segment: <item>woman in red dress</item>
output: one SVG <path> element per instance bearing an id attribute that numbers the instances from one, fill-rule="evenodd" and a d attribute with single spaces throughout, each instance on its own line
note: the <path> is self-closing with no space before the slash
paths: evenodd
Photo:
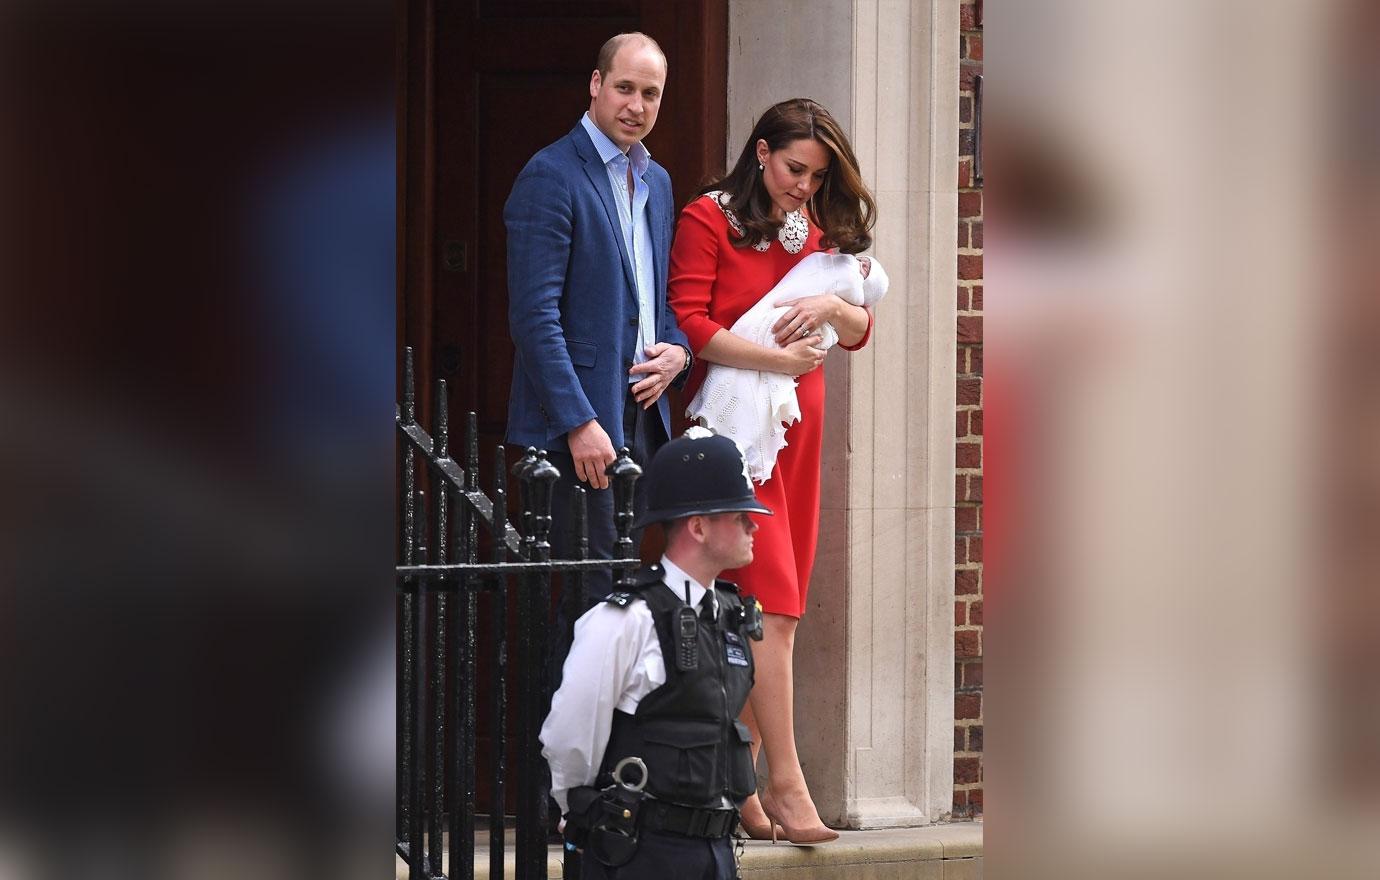
<path id="1" fill-rule="evenodd" d="M 697 357 L 687 390 L 687 401 L 701 384 L 707 362 L 798 376 L 799 421 L 790 426 L 770 478 L 757 487 L 757 498 L 776 515 L 758 518 L 753 563 L 722 575 L 758 597 L 765 610 L 765 639 L 752 645 L 757 680 L 742 719 L 768 754 L 771 788 L 744 804 L 742 822 L 750 836 L 774 838 L 777 824 L 794 843 L 820 843 L 838 837 L 820 821 L 800 767 L 793 726 L 793 644 L 798 621 L 804 610 L 817 539 L 820 503 L 820 459 L 825 386 L 818 328 L 826 321 L 835 327 L 842 347 L 856 351 L 871 335 L 871 313 L 830 293 L 797 299 L 773 328 L 776 346 L 763 346 L 733 335 L 728 329 L 806 255 L 830 248 L 855 255 L 870 246 L 875 205 L 862 181 L 850 143 L 832 116 L 813 100 L 795 99 L 772 106 L 757 122 L 733 170 L 707 188 L 682 211 L 670 257 L 669 299 Z"/>

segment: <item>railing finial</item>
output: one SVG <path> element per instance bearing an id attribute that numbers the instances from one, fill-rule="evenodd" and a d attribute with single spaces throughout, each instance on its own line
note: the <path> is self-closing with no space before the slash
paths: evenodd
<path id="1" fill-rule="evenodd" d="M 478 491 L 479 448 L 478 437 L 477 416 L 474 411 L 469 411 L 467 415 L 465 481 L 466 491 Z"/>
<path id="2" fill-rule="evenodd" d="M 446 379 L 438 379 L 436 385 L 436 391 L 433 403 L 433 452 L 436 459 L 441 460 L 449 458 L 448 445 L 448 400 Z"/>
<path id="3" fill-rule="evenodd" d="M 403 390 L 402 422 L 403 426 L 410 426 L 416 423 L 416 402 L 414 382 L 414 372 L 413 347 L 407 346 L 404 353 L 404 367 Z"/>
<path id="4" fill-rule="evenodd" d="M 552 489 L 560 474 L 558 469 L 548 460 L 546 451 L 542 450 L 537 453 L 537 461 L 527 473 L 532 488 L 534 547 L 539 551 L 550 549 L 548 540 L 552 525 Z"/>
<path id="5" fill-rule="evenodd" d="M 605 472 L 610 478 L 613 487 L 617 538 L 614 555 L 615 559 L 631 559 L 635 555 L 631 533 L 634 516 L 633 504 L 636 480 L 642 475 L 642 469 L 632 460 L 629 448 L 624 447 L 619 450 L 617 459 L 607 467 Z M 623 569 L 618 581 L 621 585 L 629 575 L 629 569 Z"/>

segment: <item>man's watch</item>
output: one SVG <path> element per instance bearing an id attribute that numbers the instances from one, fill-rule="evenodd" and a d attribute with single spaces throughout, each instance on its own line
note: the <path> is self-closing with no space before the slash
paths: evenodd
<path id="1" fill-rule="evenodd" d="M 688 374 L 688 371 L 692 368 L 694 360 L 693 354 L 687 346 L 676 343 L 677 347 L 680 347 L 685 353 L 686 358 L 684 366 L 681 371 L 677 373 L 675 378 L 679 378 L 684 375 Z"/>

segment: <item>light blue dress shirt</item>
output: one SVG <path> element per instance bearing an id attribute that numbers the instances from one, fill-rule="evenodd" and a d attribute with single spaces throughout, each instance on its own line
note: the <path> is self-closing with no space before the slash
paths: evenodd
<path id="1" fill-rule="evenodd" d="M 633 361 L 638 364 L 646 361 L 645 349 L 656 342 L 654 265 L 647 206 L 650 187 L 643 179 L 649 165 L 650 154 L 641 142 L 633 144 L 626 155 L 603 133 L 586 113 L 580 120 L 605 165 L 618 209 L 620 232 L 633 266 L 639 312 L 638 341 Z M 632 165 L 634 190 L 630 201 L 627 180 L 629 161 Z M 646 376 L 629 376 L 629 384 L 640 380 Z"/>

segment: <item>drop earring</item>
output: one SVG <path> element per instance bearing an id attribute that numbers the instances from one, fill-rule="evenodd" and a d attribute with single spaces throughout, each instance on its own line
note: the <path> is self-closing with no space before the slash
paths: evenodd
<path id="1" fill-rule="evenodd" d="M 764 164 L 759 162 L 759 172 L 763 172 L 764 170 Z"/>

